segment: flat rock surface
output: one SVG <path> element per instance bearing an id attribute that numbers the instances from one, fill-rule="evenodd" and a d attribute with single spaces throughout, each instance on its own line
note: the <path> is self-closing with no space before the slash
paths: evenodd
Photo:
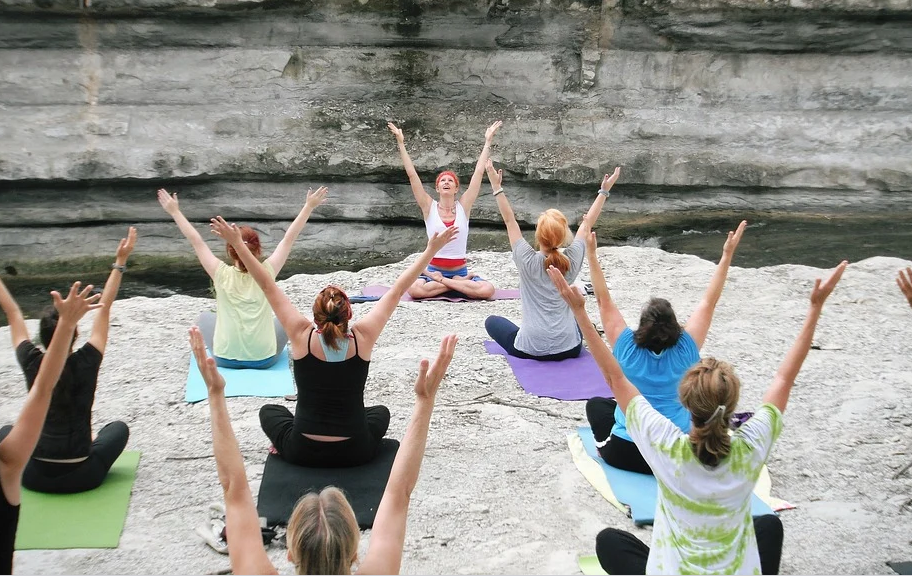
<path id="1" fill-rule="evenodd" d="M 389 405 L 392 415 L 389 436 L 401 439 L 413 404 L 412 385 L 420 358 L 434 356 L 441 336 L 456 329 L 460 336 L 457 352 L 438 397 L 421 476 L 411 504 L 402 569 L 403 573 L 577 573 L 577 556 L 594 553 L 595 534 L 608 525 L 630 530 L 648 542 L 650 529 L 639 529 L 597 494 L 574 467 L 566 446 L 566 434 L 585 421 L 583 402 L 562 402 L 525 395 L 502 358 L 484 353 L 484 318 L 493 313 L 520 321 L 519 300 L 460 304 L 429 302 L 400 304 L 374 350 L 365 401 Z M 874 258 L 852 264 L 827 304 L 810 353 L 793 392 L 781 436 L 769 462 L 775 495 L 799 506 L 781 514 L 786 531 L 781 573 L 889 573 L 885 561 L 909 557 L 907 504 L 912 475 L 892 476 L 910 460 L 909 442 L 912 436 L 912 359 L 908 351 L 912 312 L 894 284 L 895 271 L 909 262 L 890 258 Z M 176 296 L 165 299 L 135 298 L 116 302 L 95 405 L 95 429 L 113 419 L 124 419 L 131 428 L 130 449 L 143 451 L 123 537 L 116 550 L 29 551 L 16 553 L 16 573 L 211 573 L 228 567 L 228 559 L 209 550 L 192 531 L 206 520 L 208 504 L 222 498 L 211 450 L 208 403 L 184 404 L 183 393 L 190 353 L 185 332 L 200 312 L 214 308 L 213 300 Z M 759 269 L 732 269 L 703 353 L 732 361 L 743 383 L 739 410 L 754 410 L 803 321 L 812 282 L 823 270 L 786 265 Z M 627 320 L 635 326 L 641 305 L 652 295 L 670 298 L 683 322 L 701 298 L 714 268 L 711 262 L 647 248 L 600 248 L 600 258 L 614 296 Z M 294 276 L 281 285 L 298 308 L 308 311 L 318 290 L 332 282 L 355 294 L 366 284 L 392 282 L 407 262 L 355 272 Z M 267 399 L 231 398 L 227 401 L 254 493 L 258 490 L 269 443 L 259 426 L 257 412 Z M 9 328 L 1 328 L 0 339 L 7 351 L 0 355 L 1 422 L 11 422 L 19 412 L 25 395 L 24 381 L 8 343 Z M 503 288 L 518 287 L 518 275 L 507 253 L 473 252 L 472 266 Z M 283 548 L 274 545 L 269 552 L 282 573 L 292 573 Z M 358 304 L 354 316 L 361 317 L 372 304 Z M 90 317 L 82 325 L 80 343 L 90 331 Z M 589 297 L 589 312 L 598 320 L 594 298 Z M 497 398 L 523 407 L 495 404 Z M 362 538 L 362 554 L 370 536 Z"/>

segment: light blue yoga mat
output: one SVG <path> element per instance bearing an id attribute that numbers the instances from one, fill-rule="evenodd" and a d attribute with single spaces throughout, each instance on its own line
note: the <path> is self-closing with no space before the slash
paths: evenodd
<path id="1" fill-rule="evenodd" d="M 281 353 L 280 357 L 274 365 L 267 369 L 241 369 L 217 368 L 226 380 L 225 397 L 247 396 L 266 397 L 279 397 L 296 393 L 292 374 L 289 368 L 289 355 L 287 346 Z M 195 359 L 191 353 L 186 388 L 185 401 L 189 403 L 199 402 L 207 398 L 207 389 Z"/>
<path id="2" fill-rule="evenodd" d="M 599 463 L 617 500 L 626 505 L 630 508 L 630 515 L 637 526 L 649 525 L 653 524 L 658 492 L 657 482 L 654 476 L 621 470 L 608 465 L 597 452 L 593 435 L 590 427 L 580 426 L 577 430 L 587 454 Z M 753 516 L 758 516 L 776 513 L 754 493 L 751 503 L 751 512 Z"/>

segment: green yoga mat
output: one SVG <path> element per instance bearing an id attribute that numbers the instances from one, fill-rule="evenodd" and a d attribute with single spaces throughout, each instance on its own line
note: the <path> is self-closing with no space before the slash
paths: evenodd
<path id="1" fill-rule="evenodd" d="M 44 494 L 22 489 L 20 516 L 15 546 L 15 550 L 91 548 L 117 548 L 127 515 L 133 485 L 140 456 L 139 451 L 125 451 L 114 464 L 102 485 L 91 491 L 74 494 Z"/>
<path id="2" fill-rule="evenodd" d="M 583 556 L 579 557 L 578 562 L 582 574 L 590 576 L 595 576 L 608 575 L 602 568 L 598 560 L 597 556 L 593 555 L 591 556 Z"/>

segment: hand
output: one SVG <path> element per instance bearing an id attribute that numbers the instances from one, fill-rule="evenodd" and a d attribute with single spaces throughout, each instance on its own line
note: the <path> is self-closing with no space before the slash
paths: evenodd
<path id="1" fill-rule="evenodd" d="M 443 283 L 445 278 L 441 272 L 437 271 L 432 271 L 426 270 L 426 275 L 436 282 Z"/>
<path id="2" fill-rule="evenodd" d="M 391 122 L 388 122 L 388 127 L 396 139 L 399 144 L 404 144 L 404 136 L 402 130 L 395 125 Z"/>
<path id="3" fill-rule="evenodd" d="M 747 225 L 747 221 L 743 219 L 735 232 L 729 231 L 727 239 L 723 247 L 723 256 L 732 257 L 742 237 Z"/>
<path id="4" fill-rule="evenodd" d="M 236 249 L 239 249 L 243 242 L 242 236 L 240 231 L 236 224 L 226 222 L 221 216 L 210 219 L 210 227 L 212 232 L 225 240 Z"/>
<path id="5" fill-rule="evenodd" d="M 429 363 L 427 359 L 422 359 L 419 365 L 419 371 L 414 388 L 416 396 L 420 399 L 428 399 L 433 400 L 439 388 L 439 386 L 453 357 L 458 338 L 455 334 L 451 334 L 444 337 L 441 342 L 439 354 L 429 369 Z"/>
<path id="6" fill-rule="evenodd" d="M 61 319 L 71 323 L 75 325 L 88 311 L 102 308 L 104 304 L 96 302 L 101 298 L 101 294 L 90 295 L 94 285 L 88 285 L 81 291 L 79 291 L 81 282 L 77 281 L 72 285 L 70 290 L 66 299 L 61 298 L 60 292 L 54 291 L 50 293 L 52 297 L 54 306 L 57 310 Z"/>
<path id="7" fill-rule="evenodd" d="M 203 378 L 210 396 L 215 393 L 220 393 L 224 391 L 225 385 L 224 377 L 218 372 L 214 358 L 208 356 L 202 334 L 197 326 L 192 326 L 189 331 L 191 349 L 196 359 L 197 365 Z"/>
<path id="8" fill-rule="evenodd" d="M 843 260 L 825 281 L 821 281 L 819 278 L 815 280 L 815 284 L 811 296 L 811 302 L 813 306 L 822 308 L 823 304 L 831 293 L 842 276 L 849 262 Z"/>
<path id="9" fill-rule="evenodd" d="M 617 166 L 612 174 L 605 174 L 601 183 L 600 189 L 606 191 L 610 191 L 610 190 L 619 178 L 620 172 L 620 168 Z"/>
<path id="10" fill-rule="evenodd" d="M 124 265 L 132 252 L 135 245 L 137 235 L 135 227 L 130 227 L 129 229 L 127 238 L 121 240 L 116 253 L 115 263 L 119 265 Z"/>
<path id="11" fill-rule="evenodd" d="M 553 266 L 549 266 L 547 271 L 552 281 L 557 288 L 562 298 L 574 309 L 585 309 L 585 299 L 581 293 L 569 285 L 561 272 Z"/>
<path id="12" fill-rule="evenodd" d="M 323 186 L 314 191 L 308 190 L 305 204 L 305 208 L 312 210 L 321 204 L 325 203 L 328 192 L 328 187 Z"/>
<path id="13" fill-rule="evenodd" d="M 178 202 L 177 193 L 170 194 L 163 188 L 158 190 L 158 200 L 163 209 L 170 215 L 174 216 L 176 214 L 180 212 Z"/>
<path id="14" fill-rule="evenodd" d="M 503 122 L 499 120 L 494 122 L 491 126 L 488 127 L 485 133 L 485 143 L 490 144 L 498 129 L 502 126 Z"/>
<path id="15" fill-rule="evenodd" d="M 907 267 L 904 271 L 900 270 L 896 280 L 897 283 L 910 305 L 912 305 L 912 267 Z"/>
<path id="16" fill-rule="evenodd" d="M 448 228 L 443 233 L 435 233 L 428 241 L 427 247 L 432 250 L 434 254 L 435 254 L 448 243 L 455 238 L 459 231 L 458 227 L 455 225 Z"/>
<path id="17" fill-rule="evenodd" d="M 590 232 L 586 239 L 586 247 L 588 253 L 594 255 L 596 254 L 597 245 L 596 232 Z"/>
<path id="18" fill-rule="evenodd" d="M 485 166 L 487 174 L 493 190 L 498 190 L 502 186 L 503 174 L 503 169 L 495 170 L 493 165 L 493 161 L 489 158 L 488 158 Z"/>

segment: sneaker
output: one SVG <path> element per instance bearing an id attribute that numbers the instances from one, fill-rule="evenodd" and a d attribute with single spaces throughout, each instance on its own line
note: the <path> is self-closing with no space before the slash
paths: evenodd
<path id="1" fill-rule="evenodd" d="M 228 554 L 228 544 L 225 538 L 225 522 L 221 519 L 211 517 L 208 523 L 196 528 L 196 532 L 207 545 L 220 554 Z"/>

